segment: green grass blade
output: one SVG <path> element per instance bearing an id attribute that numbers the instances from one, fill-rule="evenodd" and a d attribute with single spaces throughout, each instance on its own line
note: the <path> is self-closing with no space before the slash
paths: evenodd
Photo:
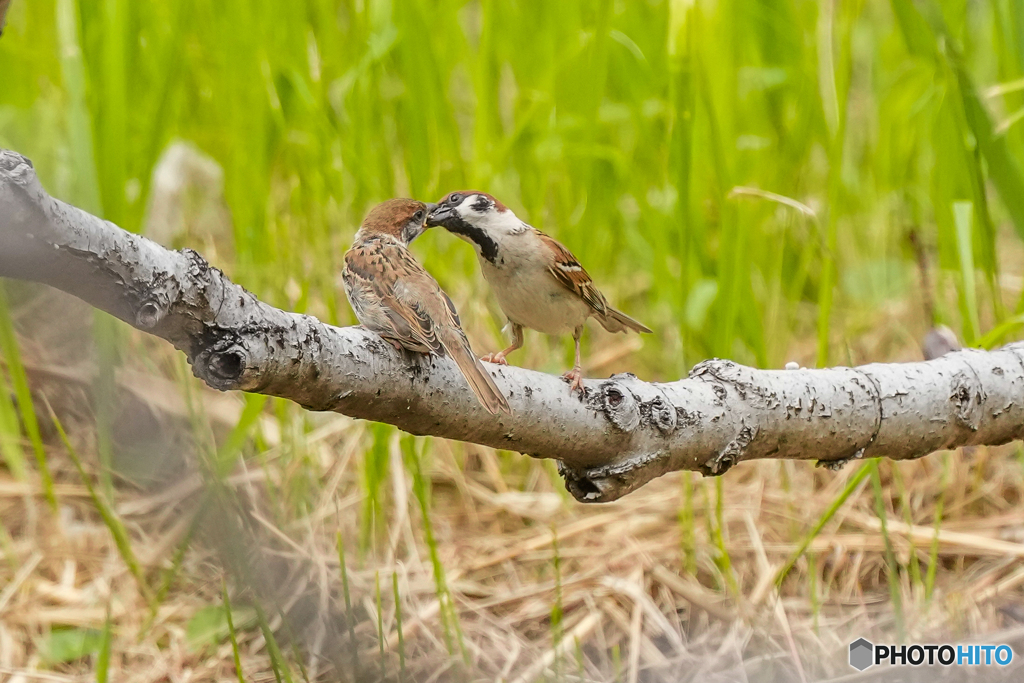
<path id="1" fill-rule="evenodd" d="M 336 544 L 338 553 L 344 600 L 346 612 L 346 621 L 348 628 L 350 646 L 354 657 L 355 670 L 359 671 L 359 652 L 355 637 L 355 619 L 352 607 L 346 560 L 346 556 L 342 534 L 339 530 L 336 534 Z"/>
<path id="2" fill-rule="evenodd" d="M 911 0 L 893 0 L 893 7 L 908 47 L 913 54 L 938 59 L 944 53 L 958 86 L 960 101 L 967 124 L 981 154 L 985 159 L 989 177 L 1003 202 L 1019 235 L 1024 236 L 1024 179 L 1017 159 L 1011 151 L 1006 136 L 997 134 L 972 78 L 956 46 L 960 43 L 951 33 L 944 21 L 939 5 L 934 2 L 922 3 L 927 13 L 927 17 L 920 12 Z"/>
<path id="3" fill-rule="evenodd" d="M 28 482 L 28 468 L 21 445 L 21 431 L 18 419 L 17 411 L 4 375 L 0 372 L 0 454 L 14 478 L 19 481 Z"/>
<path id="4" fill-rule="evenodd" d="M 0 284 L 0 347 L 14 391 L 23 427 L 30 441 L 37 462 L 45 496 L 53 510 L 57 511 L 57 501 L 38 422 L 27 378 L 20 354 L 11 316 L 5 288 Z"/>
<path id="5" fill-rule="evenodd" d="M 154 597 L 147 583 L 143 572 L 132 549 L 130 539 L 122 521 L 106 497 L 99 492 L 93 484 L 91 478 L 86 471 L 77 451 L 71 443 L 60 421 L 52 409 L 48 406 L 52 422 L 60 437 L 70 458 L 78 471 L 83 484 L 115 542 L 117 548 L 129 571 L 135 579 L 141 593 L 151 607 L 154 602 Z"/>
<path id="6" fill-rule="evenodd" d="M 951 454 L 947 452 L 943 456 L 942 484 L 935 505 L 933 526 L 934 530 L 929 552 L 929 560 L 925 578 L 925 600 L 930 601 L 933 595 L 934 587 L 939 561 L 938 553 L 939 549 L 939 533 L 941 529 L 945 500 L 945 494 L 950 482 L 951 464 Z"/>
<path id="7" fill-rule="evenodd" d="M 1006 136 L 996 134 L 991 120 L 980 99 L 972 78 L 964 67 L 959 56 L 954 54 L 953 64 L 967 121 L 985 160 L 989 176 L 1010 216 L 1017 233 L 1024 239 L 1024 178 L 1017 160 L 1008 146 Z"/>
<path id="8" fill-rule="evenodd" d="M 551 524 L 552 538 L 552 554 L 555 590 L 555 600 L 550 614 L 552 646 L 556 655 L 552 665 L 555 681 L 559 680 L 561 671 L 561 654 L 560 645 L 563 635 L 563 628 L 562 623 L 564 611 L 563 606 L 561 565 L 556 525 Z"/>
<path id="9" fill-rule="evenodd" d="M 218 477 L 225 477 L 236 464 L 236 459 L 250 436 L 269 398 L 263 395 L 245 394 L 245 406 L 238 421 L 218 450 L 217 459 Z"/>
<path id="10" fill-rule="evenodd" d="M 899 26 L 909 51 L 913 54 L 923 57 L 934 57 L 936 53 L 936 47 L 933 33 L 927 22 L 914 4 L 912 0 L 892 0 L 891 4 Z"/>
<path id="11" fill-rule="evenodd" d="M 257 619 L 266 643 L 267 651 L 277 683 L 294 683 L 291 674 L 290 668 L 281 651 L 262 606 L 257 601 L 254 605 L 257 615 Z"/>
<path id="12" fill-rule="evenodd" d="M 821 12 L 827 12 L 828 16 L 821 19 L 820 52 L 827 60 L 822 72 L 821 95 L 825 112 L 832 112 L 832 137 L 828 149 L 829 162 L 827 182 L 828 213 L 825 228 L 825 239 L 818 297 L 817 352 L 817 366 L 822 367 L 828 365 L 832 314 L 838 268 L 837 260 L 839 247 L 838 228 L 841 209 L 840 201 L 843 184 L 851 66 L 850 31 L 838 31 L 844 23 L 834 15 L 860 3 L 827 4 L 821 6 Z M 836 33 L 840 34 L 838 51 L 827 41 Z"/>
<path id="13" fill-rule="evenodd" d="M 225 613 L 232 650 L 233 661 L 237 677 L 238 683 L 245 683 L 240 657 L 238 643 L 232 613 L 232 609 L 226 583 L 227 582 L 222 580 L 222 594 Z"/>
<path id="14" fill-rule="evenodd" d="M 729 588 L 733 595 L 739 595 L 739 589 L 730 555 L 726 546 L 724 535 L 725 522 L 724 517 L 724 492 L 721 477 L 715 477 L 715 504 L 712 528 L 713 538 L 717 552 L 716 562 Z"/>
<path id="15" fill-rule="evenodd" d="M 101 0 L 101 22 L 104 38 L 102 42 L 99 57 L 92 66 L 90 75 L 103 91 L 103 97 L 91 99 L 94 106 L 93 120 L 96 132 L 97 173 L 104 217 L 124 227 L 128 227 L 125 192 L 128 175 L 128 98 L 126 74 L 129 69 L 127 43 L 132 36 L 128 26 L 128 0 Z"/>
<path id="16" fill-rule="evenodd" d="M 109 676 L 109 669 L 111 653 L 112 627 L 112 617 L 110 604 L 108 602 L 103 631 L 102 630 L 100 646 L 95 667 L 97 683 L 107 683 Z"/>
<path id="17" fill-rule="evenodd" d="M 79 4 L 77 0 L 56 0 L 55 20 L 60 51 L 61 74 L 67 98 L 68 144 L 71 151 L 70 165 L 73 169 L 69 200 L 84 210 L 99 215 L 102 209 L 95 159 L 91 117 L 88 110 L 86 69 L 80 36 Z"/>
<path id="18" fill-rule="evenodd" d="M 898 497 L 902 504 L 903 520 L 909 529 L 914 523 L 909 503 L 910 499 L 910 493 L 907 488 L 898 468 L 893 468 L 892 475 Z M 913 538 L 908 538 L 909 551 L 908 556 L 908 561 L 911 585 L 924 587 L 924 581 L 920 571 L 920 564 L 918 560 L 915 544 Z"/>
<path id="19" fill-rule="evenodd" d="M 400 664 L 399 677 L 399 683 L 403 682 L 407 679 L 406 666 L 406 657 L 402 615 L 401 596 L 399 591 L 398 572 L 392 572 L 392 591 L 395 604 L 395 612 L 396 628 L 398 636 L 399 660 Z"/>
<path id="20" fill-rule="evenodd" d="M 684 472 L 681 477 L 682 495 L 682 500 L 678 514 L 680 529 L 681 550 L 683 557 L 682 565 L 689 574 L 695 574 L 697 569 L 697 551 L 696 528 L 694 502 L 694 489 L 692 475 L 688 472 Z"/>
<path id="21" fill-rule="evenodd" d="M 380 676 L 382 681 L 386 681 L 387 675 L 385 653 L 385 637 L 383 625 L 383 612 L 381 591 L 380 584 L 380 575 L 379 570 L 375 572 L 375 590 L 376 612 L 376 623 L 379 651 L 379 656 Z"/>
<path id="22" fill-rule="evenodd" d="M 884 541 L 886 561 L 888 568 L 887 578 L 890 590 L 899 642 L 903 642 L 905 638 L 905 623 L 899 574 L 899 567 L 887 527 L 887 514 L 884 502 L 880 476 L 878 470 L 878 460 L 874 459 L 869 463 L 871 479 L 874 496 L 875 509 L 881 525 L 881 533 Z"/>
<path id="23" fill-rule="evenodd" d="M 170 564 L 161 574 L 160 582 L 155 594 L 154 600 L 150 608 L 150 614 L 140 630 L 140 638 L 151 629 L 159 615 L 159 607 L 167 597 L 175 580 L 179 575 L 188 549 L 201 520 L 205 518 L 205 512 L 211 499 L 210 490 L 203 493 L 202 501 L 192 519 L 184 537 L 177 545 Z"/>
<path id="24" fill-rule="evenodd" d="M 430 485 L 422 470 L 420 454 L 416 447 L 416 439 L 411 436 L 404 436 L 401 442 L 404 460 L 413 477 L 413 492 L 419 504 L 423 524 L 425 540 L 428 547 L 433 573 L 436 593 L 440 606 L 440 619 L 446 645 L 450 654 L 455 654 L 456 645 L 464 660 L 468 663 L 468 653 L 462 638 L 462 633 L 458 618 L 447 584 L 445 571 L 439 555 L 437 542 L 433 530 L 430 512 Z"/>
<path id="25" fill-rule="evenodd" d="M 821 516 L 813 528 L 803 539 L 800 545 L 776 575 L 775 584 L 780 585 L 795 564 L 803 555 L 811 543 L 845 503 L 858 489 L 871 473 L 869 463 L 864 463 L 850 479 L 844 488 Z"/>
<path id="26" fill-rule="evenodd" d="M 120 331 L 116 326 L 121 323 L 102 311 L 93 311 L 93 330 L 96 352 L 96 376 L 92 391 L 97 439 L 97 448 L 100 464 L 97 474 L 103 493 L 111 503 L 114 498 L 114 488 L 112 475 L 114 458 L 113 425 L 117 408 L 118 394 L 116 382 L 116 372 L 120 362 L 118 351 Z"/>
<path id="27" fill-rule="evenodd" d="M 362 465 L 362 478 L 365 495 L 363 506 L 360 542 L 360 551 L 365 552 L 369 548 L 377 530 L 377 526 L 384 521 L 384 486 L 386 482 L 390 459 L 389 450 L 390 441 L 396 432 L 392 426 L 380 423 L 374 423 L 371 428 L 372 442 L 371 446 L 364 454 Z"/>
<path id="28" fill-rule="evenodd" d="M 987 349 L 993 349 L 1001 343 L 1009 336 L 1024 326 L 1024 313 L 1008 318 L 1000 323 L 987 332 L 976 341 L 975 345 L 980 348 Z"/>
<path id="29" fill-rule="evenodd" d="M 973 215 L 973 206 L 971 202 L 954 202 L 953 213 L 956 232 L 959 261 L 961 311 L 964 324 L 964 337 L 968 346 L 973 346 L 980 335 L 980 326 L 977 303 L 972 221 Z"/>

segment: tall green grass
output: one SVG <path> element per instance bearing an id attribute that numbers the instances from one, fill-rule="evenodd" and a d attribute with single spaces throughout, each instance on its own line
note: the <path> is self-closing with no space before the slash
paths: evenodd
<path id="1" fill-rule="evenodd" d="M 431 519 L 431 500 L 430 487 L 423 465 L 422 441 L 410 436 L 403 436 L 401 444 L 404 463 L 412 475 L 412 489 L 419 506 L 422 518 L 424 541 L 427 546 L 433 571 L 435 593 L 439 603 L 439 614 L 445 645 L 450 654 L 460 653 L 464 661 L 468 664 L 469 658 L 465 644 L 456 606 L 447 582 L 446 573 L 438 551 L 438 546 Z"/>
<path id="2" fill-rule="evenodd" d="M 13 474 L 23 478 L 25 470 L 24 460 L 16 444 L 23 432 L 30 441 L 41 479 L 43 492 L 53 512 L 57 512 L 57 501 L 36 411 L 27 377 L 18 346 L 7 298 L 5 291 L 0 286 L 0 356 L 5 364 L 10 383 L 9 388 L 0 373 L 0 392 L 7 393 L 1 400 L 5 406 L 0 427 L 3 432 L 2 440 L 4 457 Z M 12 396 L 17 405 L 21 420 L 20 430 L 13 414 Z"/>
<path id="3" fill-rule="evenodd" d="M 912 265 L 903 243 L 905 225 L 919 225 L 949 271 L 960 269 L 952 205 L 973 201 L 976 266 L 990 285 L 980 301 L 981 325 L 989 326 L 1005 307 L 995 281 L 994 234 L 1003 223 L 1024 229 L 1021 125 L 995 133 L 998 120 L 1022 106 L 1019 90 L 984 99 L 979 88 L 1022 78 L 1020 6 L 1011 0 L 972 3 L 962 10 L 947 2 L 831 3 L 750 0 L 564 3 L 459 0 L 347 3 L 310 0 L 300 9 L 275 3 L 146 3 L 43 1 L 15 4 L 0 51 L 5 87 L 0 95 L 0 142 L 37 157 L 46 183 L 59 194 L 133 229 L 141 228 L 153 164 L 169 139 L 189 138 L 223 164 L 235 243 L 235 262 L 222 264 L 261 296 L 342 322 L 353 320 L 334 286 L 340 255 L 367 207 L 397 193 L 432 199 L 467 184 L 491 190 L 530 221 L 568 242 L 617 302 L 659 330 L 637 363 L 648 375 L 671 377 L 693 361 L 715 353 L 770 366 L 784 361 L 789 338 L 817 330 L 819 361 L 827 359 L 853 309 L 875 305 L 857 286 L 876 262 Z M 468 248 L 440 233 L 431 233 L 416 248 L 439 278 L 465 302 L 478 277 Z M 807 225 L 768 202 L 737 201 L 728 194 L 734 186 L 753 187 L 815 206 L 822 225 Z M 493 334 L 489 321 L 469 321 L 471 328 Z M 959 311 L 944 312 L 958 326 Z"/>
<path id="4" fill-rule="evenodd" d="M 134 553 L 128 531 L 120 517 L 104 494 L 95 487 L 76 449 L 71 442 L 59 420 L 50 408 L 50 417 L 69 456 L 74 464 L 93 503 L 112 536 L 123 561 L 136 582 L 140 593 L 155 610 L 155 598 L 149 586 L 142 567 Z"/>

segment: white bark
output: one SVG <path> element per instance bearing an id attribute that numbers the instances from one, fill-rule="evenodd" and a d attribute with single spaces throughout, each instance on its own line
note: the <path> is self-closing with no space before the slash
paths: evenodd
<path id="1" fill-rule="evenodd" d="M 579 501 L 611 501 L 669 471 L 684 469 L 718 476 L 740 461 L 762 458 L 812 459 L 832 468 L 856 457 L 914 458 L 962 445 L 999 445 L 1024 436 L 1024 342 L 990 352 L 965 350 L 928 362 L 810 370 L 757 370 L 719 359 L 699 363 L 685 380 L 650 384 L 628 374 L 585 382 L 585 397 L 572 396 L 562 378 L 515 367 L 488 366 L 513 409 L 513 416 L 492 416 L 480 406 L 450 359 L 400 353 L 366 329 L 330 327 L 314 318 L 273 308 L 231 281 L 192 250 L 171 251 L 47 195 L 28 160 L 10 151 L 0 151 L 0 275 L 41 282 L 64 290 L 142 330 L 164 338 L 186 354 L 197 377 L 219 390 L 240 390 L 288 398 L 312 410 L 327 410 L 393 424 L 408 432 L 456 439 L 558 460 L 569 490 Z"/>

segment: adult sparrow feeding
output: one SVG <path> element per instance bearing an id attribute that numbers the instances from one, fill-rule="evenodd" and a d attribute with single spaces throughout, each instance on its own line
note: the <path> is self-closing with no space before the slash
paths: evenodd
<path id="1" fill-rule="evenodd" d="M 582 388 L 580 340 L 587 317 L 594 317 L 608 332 L 653 332 L 649 328 L 610 306 L 583 267 L 567 248 L 551 237 L 525 223 L 503 204 L 487 193 L 475 191 L 451 192 L 429 212 L 427 226 L 443 226 L 475 247 L 484 277 L 494 290 L 501 308 L 511 324 L 513 342 L 507 349 L 482 357 L 485 361 L 506 364 L 506 356 L 523 345 L 523 327 L 553 335 L 572 333 L 575 344 L 575 365 L 564 376 L 571 381 L 571 392 Z"/>
<path id="2" fill-rule="evenodd" d="M 349 251 L 345 254 L 342 278 L 347 297 L 360 323 L 394 345 L 415 352 L 452 357 L 481 404 L 493 415 L 500 411 L 511 414 L 508 403 L 471 349 L 454 305 L 435 280 L 414 258 L 407 246 L 427 228 L 425 221 L 429 210 L 434 206 L 410 199 L 392 199 L 375 207 L 364 220 Z"/>

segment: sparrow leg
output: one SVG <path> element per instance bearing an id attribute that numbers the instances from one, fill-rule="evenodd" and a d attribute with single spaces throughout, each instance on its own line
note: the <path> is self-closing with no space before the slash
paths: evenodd
<path id="1" fill-rule="evenodd" d="M 583 394 L 580 346 L 580 341 L 583 330 L 583 325 L 575 329 L 573 335 L 575 346 L 575 363 L 573 368 L 569 371 L 563 374 L 563 378 L 571 380 L 570 393 L 573 393 L 578 390 Z"/>
<path id="2" fill-rule="evenodd" d="M 524 339 L 523 334 L 523 327 L 512 322 L 513 339 L 512 344 L 504 350 L 498 352 L 487 354 L 481 357 L 481 360 L 485 362 L 507 365 L 506 356 L 512 352 L 522 347 Z"/>

